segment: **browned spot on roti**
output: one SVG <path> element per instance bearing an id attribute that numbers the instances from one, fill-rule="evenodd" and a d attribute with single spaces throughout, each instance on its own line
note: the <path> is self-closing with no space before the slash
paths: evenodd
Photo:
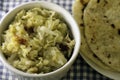
<path id="1" fill-rule="evenodd" d="M 107 62 L 110 64 L 111 64 L 111 61 Z"/>
<path id="2" fill-rule="evenodd" d="M 120 29 L 118 29 L 118 33 L 120 36 Z"/>
<path id="3" fill-rule="evenodd" d="M 93 56 L 93 57 L 98 58 L 94 53 Z"/>
<path id="4" fill-rule="evenodd" d="M 113 24 L 110 25 L 112 26 L 110 27 L 115 28 L 115 25 Z"/>
<path id="5" fill-rule="evenodd" d="M 99 1 L 101 0 L 97 0 L 97 3 L 101 2 Z"/>
<path id="6" fill-rule="evenodd" d="M 114 36 L 109 36 L 109 38 L 114 39 Z"/>
<path id="7" fill-rule="evenodd" d="M 107 18 L 106 14 L 104 17 L 105 18 Z"/>
<path id="8" fill-rule="evenodd" d="M 110 58 L 112 56 L 109 54 L 108 53 L 107 58 Z"/>
<path id="9" fill-rule="evenodd" d="M 107 0 L 104 0 L 105 4 L 108 4 Z"/>
<path id="10" fill-rule="evenodd" d="M 99 50 L 99 47 L 97 47 L 96 50 Z"/>

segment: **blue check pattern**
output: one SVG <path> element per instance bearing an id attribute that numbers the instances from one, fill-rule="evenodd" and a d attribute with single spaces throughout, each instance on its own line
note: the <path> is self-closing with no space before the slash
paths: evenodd
<path id="1" fill-rule="evenodd" d="M 84 61 L 80 55 L 79 54 L 76 60 L 70 70 L 64 78 L 61 79 L 64 80 L 112 80 L 100 74 L 94 70 Z M 14 7 L 20 4 L 25 2 L 36 1 L 43 1 L 43 0 L 4 0 L 0 0 L 0 20 L 5 14 L 6 13 Z M 19 76 L 16 76 L 9 71 L 0 60 L 0 80 L 32 80 L 34 79 L 29 79 L 23 78 Z M 63 7 L 71 13 L 71 8 L 74 1 L 75 0 L 44 0 L 44 1 L 47 1 L 55 3 L 61 6 L 62 7 Z"/>

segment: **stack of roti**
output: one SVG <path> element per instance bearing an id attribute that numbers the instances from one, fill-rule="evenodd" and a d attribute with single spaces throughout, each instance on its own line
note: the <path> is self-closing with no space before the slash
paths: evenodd
<path id="1" fill-rule="evenodd" d="M 73 5 L 72 9 L 74 17 L 76 20 L 80 28 L 81 34 L 82 43 L 81 44 L 80 53 L 91 60 L 96 64 L 102 68 L 108 70 L 120 72 L 120 0 L 76 0 L 74 4 Z"/>

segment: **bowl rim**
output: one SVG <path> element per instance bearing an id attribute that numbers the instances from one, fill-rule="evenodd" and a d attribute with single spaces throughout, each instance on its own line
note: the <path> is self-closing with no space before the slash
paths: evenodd
<path id="1" fill-rule="evenodd" d="M 51 76 L 51 75 L 59 73 L 63 71 L 69 66 L 71 66 L 77 57 L 80 47 L 81 39 L 79 28 L 77 24 L 71 14 L 66 10 L 60 6 L 54 3 L 49 2 L 45 1 L 30 1 L 32 2 L 27 2 L 19 5 L 15 7 L 7 13 L 6 13 L 5 17 L 4 15 L 0 21 L 0 28 L 2 24 L 3 23 L 5 18 L 12 13 L 14 12 L 12 11 L 18 10 L 16 9 L 22 10 L 18 8 L 20 8 L 27 5 L 39 4 L 39 5 L 43 4 L 47 4 L 51 6 L 54 6 L 55 8 L 59 8 L 60 10 L 64 12 L 65 13 L 60 12 L 63 14 L 65 14 L 67 18 L 68 16 L 70 20 L 70 22 L 73 22 L 68 24 L 72 24 L 70 25 L 74 24 L 74 26 L 75 30 L 71 30 L 74 31 L 74 35 L 76 31 L 77 34 L 77 40 L 76 38 L 76 37 L 74 37 L 76 40 L 75 39 L 76 42 L 73 53 L 71 57 L 66 64 L 61 67 L 58 69 L 54 71 L 48 73 L 40 74 L 34 74 L 26 73 L 15 68 L 11 65 L 9 64 L 5 58 L 3 58 L 3 54 L 0 54 L 0 59 L 3 63 L 4 65 L 5 63 L 6 68 L 7 68 L 11 71 L 20 75 L 30 77 L 40 77 Z M 53 10 L 54 9 L 49 8 L 42 5 L 43 9 L 45 7 L 45 8 Z M 26 9 L 26 7 L 23 8 Z M 1 50 L 0 53 L 2 53 Z M 72 33 L 73 35 L 73 32 Z"/>

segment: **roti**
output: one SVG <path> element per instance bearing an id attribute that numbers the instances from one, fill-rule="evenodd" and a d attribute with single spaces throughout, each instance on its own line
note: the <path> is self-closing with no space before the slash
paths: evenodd
<path id="1" fill-rule="evenodd" d="M 86 7 L 89 1 L 90 0 L 76 0 L 73 5 L 72 10 L 73 15 L 75 19 L 79 26 L 81 33 L 81 39 L 82 43 L 81 41 L 80 55 L 81 54 L 86 57 L 97 65 L 103 69 L 112 70 L 111 68 L 110 68 L 106 65 L 92 52 L 87 43 L 85 37 L 84 30 L 85 28 L 83 20 L 83 14 Z"/>
<path id="2" fill-rule="evenodd" d="M 86 8 L 84 12 L 84 18 L 85 30 L 85 34 L 87 41 L 88 44 L 90 48 L 99 59 L 111 68 L 117 71 L 120 71 L 120 0 L 90 0 L 90 1 Z"/>

